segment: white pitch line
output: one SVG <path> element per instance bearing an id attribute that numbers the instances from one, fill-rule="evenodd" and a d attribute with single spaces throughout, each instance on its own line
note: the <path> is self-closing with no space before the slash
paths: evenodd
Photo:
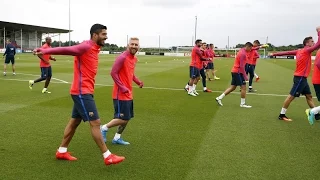
<path id="1" fill-rule="evenodd" d="M 31 74 L 23 73 L 18 73 L 16 74 L 26 75 L 33 76 L 40 77 L 40 75 Z M 59 81 L 63 83 L 68 83 L 68 82 L 57 78 L 53 78 L 52 76 L 52 79 Z"/>
<path id="2" fill-rule="evenodd" d="M 55 78 L 51 78 L 53 79 L 61 82 L 64 83 L 68 84 L 69 82 L 59 79 Z"/>
<path id="3" fill-rule="evenodd" d="M 178 91 L 185 91 L 182 87 L 181 89 L 175 88 L 168 88 L 150 87 L 142 87 L 145 89 L 163 90 Z M 273 94 L 267 94 L 251 93 L 247 93 L 247 95 L 265 96 L 278 97 L 286 97 L 289 95 Z M 0 80 L 8 80 L 24 82 L 28 82 L 28 80 L 18 79 L 12 79 L 4 78 L 0 78 Z M 114 85 L 99 84 L 95 84 L 95 86 L 102 86 L 107 87 L 111 87 Z M 50 83 L 63 84 L 72 84 L 69 82 L 63 81 L 65 82 L 52 82 Z M 223 93 L 223 91 L 213 91 L 211 92 L 218 93 Z M 230 94 L 240 94 L 240 92 L 233 92 Z M 312 97 L 315 99 L 316 99 L 316 97 Z M 135 87 L 133 88 L 137 88 L 139 87 Z"/>
<path id="4" fill-rule="evenodd" d="M 17 73 L 15 74 L 27 75 L 31 76 L 40 77 L 40 75 L 31 74 L 23 73 Z"/>

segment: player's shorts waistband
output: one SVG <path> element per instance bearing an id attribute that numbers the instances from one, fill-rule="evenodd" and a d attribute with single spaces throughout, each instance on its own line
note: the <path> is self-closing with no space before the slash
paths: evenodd
<path id="1" fill-rule="evenodd" d="M 87 96 L 88 95 L 93 96 L 93 94 L 89 93 L 82 94 L 70 93 L 71 96 Z"/>
<path id="2" fill-rule="evenodd" d="M 307 77 L 301 76 L 294 76 L 294 78 L 300 78 L 307 79 Z"/>

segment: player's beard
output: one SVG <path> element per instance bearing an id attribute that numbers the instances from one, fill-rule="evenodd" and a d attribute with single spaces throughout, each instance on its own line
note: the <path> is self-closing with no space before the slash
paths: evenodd
<path id="1" fill-rule="evenodd" d="M 99 39 L 98 42 L 99 47 L 100 46 L 104 46 L 105 44 L 106 39 Z"/>
<path id="2" fill-rule="evenodd" d="M 131 48 L 129 49 L 131 54 L 134 55 L 137 53 L 138 49 L 134 48 Z"/>

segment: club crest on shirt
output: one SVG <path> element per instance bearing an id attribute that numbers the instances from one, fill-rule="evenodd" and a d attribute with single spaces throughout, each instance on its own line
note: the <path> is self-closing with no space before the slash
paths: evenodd
<path id="1" fill-rule="evenodd" d="M 92 117 L 94 116 L 94 113 L 93 112 L 89 112 L 89 116 Z"/>

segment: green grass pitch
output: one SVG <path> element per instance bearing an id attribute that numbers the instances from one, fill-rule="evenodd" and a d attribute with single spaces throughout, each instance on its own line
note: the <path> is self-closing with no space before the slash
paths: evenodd
<path id="1" fill-rule="evenodd" d="M 288 109 L 287 115 L 295 121 L 289 123 L 277 120 L 282 104 L 292 85 L 293 70 L 296 63 L 292 60 L 259 60 L 256 71 L 262 80 L 252 86 L 259 91 L 255 94 L 247 94 L 247 103 L 254 107 L 250 109 L 239 108 L 240 100 L 239 89 L 223 99 L 223 107 L 218 107 L 214 99 L 229 86 L 231 78 L 230 70 L 233 64 L 233 59 L 216 58 L 215 63 L 217 74 L 222 80 L 208 81 L 207 86 L 215 92 L 203 94 L 201 82 L 197 86 L 199 97 L 189 97 L 183 89 L 188 79 L 190 57 L 139 56 L 135 74 L 144 82 L 146 88 L 134 88 L 135 117 L 129 124 L 122 137 L 131 143 L 128 147 L 110 144 L 116 129 L 109 130 L 107 144 L 112 152 L 127 157 L 123 163 L 105 167 L 101 154 L 91 137 L 88 122 L 80 125 L 68 149 L 79 159 L 75 162 L 59 161 L 55 159 L 55 153 L 61 141 L 64 129 L 71 114 L 72 102 L 69 91 L 73 75 L 73 57 L 57 56 L 57 61 L 52 63 L 54 79 L 48 88 L 53 94 L 42 94 L 43 83 L 35 84 L 33 90 L 28 89 L 28 80 L 37 78 L 40 72 L 38 59 L 29 54 L 18 54 L 16 58 L 17 76 L 11 76 L 10 66 L 6 77 L 0 76 L 0 164 L 0 179 L 6 180 L 27 179 L 149 179 L 163 179 L 167 180 L 194 179 L 244 179 L 274 180 L 295 179 L 320 179 L 320 140 L 320 131 L 319 122 L 310 127 L 304 112 L 307 107 L 304 97 L 296 99 Z M 113 82 L 109 74 L 115 55 L 101 55 L 96 82 L 95 100 L 103 123 L 109 122 L 113 116 L 113 108 L 111 96 Z"/>

